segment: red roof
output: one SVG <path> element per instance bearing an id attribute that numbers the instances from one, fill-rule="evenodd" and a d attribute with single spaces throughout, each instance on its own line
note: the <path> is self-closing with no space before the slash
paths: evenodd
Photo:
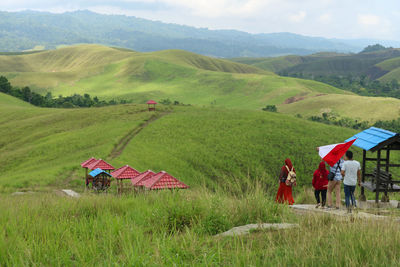
<path id="1" fill-rule="evenodd" d="M 111 173 L 112 176 L 117 179 L 131 179 L 139 175 L 140 173 L 136 170 L 128 165 L 126 165 L 112 172 Z"/>
<path id="2" fill-rule="evenodd" d="M 95 161 L 97 160 L 93 157 L 85 161 L 80 164 L 82 168 L 86 168 Z"/>
<path id="3" fill-rule="evenodd" d="M 99 168 L 103 170 L 114 170 L 115 168 L 113 166 L 101 159 L 95 161 L 86 167 L 90 168 L 89 169 L 93 170 L 97 168 Z"/>
<path id="4" fill-rule="evenodd" d="M 132 185 L 137 186 L 143 186 L 143 182 L 152 177 L 152 176 L 156 174 L 153 171 L 149 170 L 148 170 L 131 179 Z"/>
<path id="5" fill-rule="evenodd" d="M 146 103 L 149 104 L 156 104 L 158 103 L 153 100 L 150 100 Z"/>
<path id="6" fill-rule="evenodd" d="M 177 179 L 164 171 L 161 171 L 150 178 L 143 182 L 143 184 L 146 188 L 151 190 L 158 189 L 165 189 L 180 188 L 185 189 L 189 187 Z"/>

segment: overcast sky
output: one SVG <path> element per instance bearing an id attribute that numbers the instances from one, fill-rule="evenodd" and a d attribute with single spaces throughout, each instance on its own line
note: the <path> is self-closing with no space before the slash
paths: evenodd
<path id="1" fill-rule="evenodd" d="M 70 0 L 66 1 L 54 0 L 0 0 L 0 10 L 4 11 L 35 10 L 55 12 L 61 12 L 86 9 L 105 14 L 121 14 L 162 21 L 212 29 L 236 29 L 254 33 L 291 32 L 306 35 L 339 38 L 372 38 L 394 40 L 400 40 L 400 0 L 394 0 L 114 0 Z"/>

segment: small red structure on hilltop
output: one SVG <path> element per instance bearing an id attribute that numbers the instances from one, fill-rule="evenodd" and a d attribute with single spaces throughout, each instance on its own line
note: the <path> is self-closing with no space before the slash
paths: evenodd
<path id="1" fill-rule="evenodd" d="M 148 106 L 148 110 L 151 111 L 155 111 L 156 109 L 155 107 L 156 105 L 158 103 L 153 100 L 150 100 L 147 102 Z"/>

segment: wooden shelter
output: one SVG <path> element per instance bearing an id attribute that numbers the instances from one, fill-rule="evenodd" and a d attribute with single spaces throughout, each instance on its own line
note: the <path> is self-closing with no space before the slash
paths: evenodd
<path id="1" fill-rule="evenodd" d="M 144 187 L 149 190 L 170 189 L 185 189 L 189 188 L 188 186 L 177 179 L 171 175 L 164 171 L 162 171 L 152 176 L 148 179 L 143 182 Z"/>
<path id="2" fill-rule="evenodd" d="M 126 165 L 110 173 L 116 179 L 117 183 L 117 191 L 118 193 L 122 193 L 124 190 L 124 181 L 132 181 L 130 180 L 141 174 L 136 170 L 128 165 Z"/>
<path id="3" fill-rule="evenodd" d="M 393 180 L 392 175 L 390 172 L 390 168 L 396 167 L 400 167 L 400 164 L 394 164 L 390 162 L 391 151 L 400 151 L 400 134 L 378 128 L 372 127 L 361 132 L 345 141 L 357 139 L 353 145 L 363 149 L 363 157 L 361 169 L 362 177 L 361 200 L 365 201 L 366 199 L 364 191 L 366 188 L 376 193 L 374 202 L 379 203 L 379 193 L 383 192 L 382 202 L 388 202 L 389 200 L 388 192 L 400 192 L 400 180 Z M 372 172 L 367 173 L 367 162 L 372 162 L 376 165 Z M 367 151 L 374 153 L 376 152 L 376 157 L 367 157 Z M 366 178 L 371 178 L 370 181 L 366 181 Z M 385 156 L 381 156 L 383 152 Z"/>
<path id="4" fill-rule="evenodd" d="M 146 171 L 131 179 L 131 182 L 133 186 L 138 187 L 144 187 L 143 182 L 152 177 L 152 176 L 156 174 L 153 171 L 149 170 Z"/>
<path id="5" fill-rule="evenodd" d="M 155 111 L 156 109 L 156 104 L 158 103 L 153 100 L 150 100 L 147 102 L 148 106 L 148 110 L 151 111 Z"/>
<path id="6" fill-rule="evenodd" d="M 99 192 L 102 191 L 106 191 L 110 187 L 112 176 L 107 172 L 99 168 L 96 168 L 96 169 L 90 172 L 89 175 L 90 176 L 92 177 L 92 182 L 91 180 L 92 185 L 92 189 L 93 189 Z"/>
<path id="7" fill-rule="evenodd" d="M 86 169 L 85 178 L 88 174 L 88 167 L 90 164 L 94 164 L 92 163 L 98 160 L 96 159 L 92 157 L 93 158 L 88 159 L 81 163 L 81 167 L 85 169 Z"/>

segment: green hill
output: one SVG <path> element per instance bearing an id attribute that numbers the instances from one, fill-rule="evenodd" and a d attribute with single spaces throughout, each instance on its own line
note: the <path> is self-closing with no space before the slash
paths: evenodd
<path id="1" fill-rule="evenodd" d="M 66 184 L 81 187 L 83 171 L 78 164 L 91 156 L 109 160 L 117 168 L 127 163 L 141 171 L 151 169 L 155 171 L 166 170 L 190 185 L 195 187 L 202 184 L 207 184 L 212 187 L 216 184 L 221 184 L 248 176 L 259 179 L 275 187 L 276 173 L 285 157 L 292 157 L 298 171 L 300 184 L 308 184 L 309 175 L 320 160 L 315 152 L 315 146 L 343 140 L 353 134 L 352 130 L 339 128 L 311 122 L 285 115 L 259 111 L 245 111 L 216 108 L 176 107 L 172 110 L 166 107 L 161 106 L 156 113 L 143 112 L 147 107 L 143 105 L 121 105 L 101 108 L 63 109 L 48 109 L 29 106 L 23 107 L 20 102 L 16 107 L 0 105 L 1 118 L 0 137 L 0 160 L 2 164 L 2 171 L 0 175 L 0 191 L 11 191 L 17 188 L 45 188 Z M 111 157 L 111 152 L 119 147 L 124 137 L 134 137 L 120 153 L 112 153 L 118 157 Z M 0 102 L 7 101 L 9 97 L 0 93 Z M 139 128 L 143 128 L 137 135 L 131 136 Z"/>
<path id="2" fill-rule="evenodd" d="M 345 92 L 324 84 L 297 79 L 281 77 L 254 67 L 229 61 L 202 56 L 179 50 L 171 50 L 148 53 L 139 53 L 124 49 L 118 49 L 95 45 L 81 45 L 25 55 L 16 55 L 0 56 L 0 73 L 6 76 L 14 86 L 29 86 L 39 93 L 51 92 L 54 96 L 90 93 L 104 99 L 121 99 L 132 100 L 136 103 L 143 103 L 150 98 L 157 100 L 166 99 L 177 100 L 184 103 L 206 105 L 215 104 L 219 106 L 258 109 L 262 108 L 267 104 L 280 104 L 290 97 L 300 94 L 311 96 L 320 93 L 336 93 L 340 94 Z"/>

